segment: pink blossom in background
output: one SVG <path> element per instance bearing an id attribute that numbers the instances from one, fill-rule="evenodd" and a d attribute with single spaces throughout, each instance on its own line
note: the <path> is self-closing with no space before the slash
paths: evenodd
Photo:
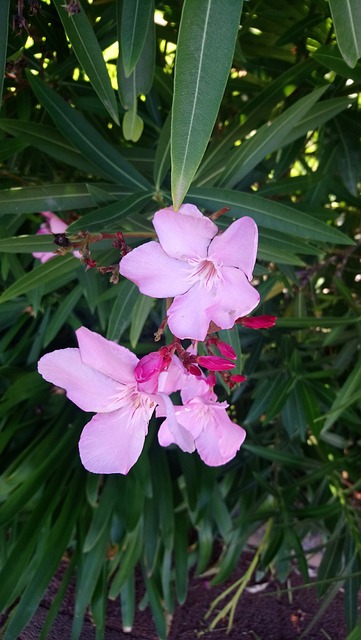
<path id="1" fill-rule="evenodd" d="M 61 234 L 65 233 L 68 226 L 66 223 L 53 213 L 49 211 L 45 211 L 40 213 L 46 220 L 39 228 L 36 235 L 40 235 Z M 32 253 L 33 257 L 39 259 L 43 264 L 57 255 L 54 250 L 54 252 L 38 252 Z M 80 258 L 81 254 L 77 251 L 74 251 L 73 254 L 76 258 Z"/>
<path id="2" fill-rule="evenodd" d="M 185 204 L 176 212 L 171 208 L 162 209 L 155 214 L 153 222 L 160 243 L 153 241 L 146 243 L 135 249 L 122 258 L 119 269 L 121 274 L 136 284 L 142 293 L 157 298 L 175 297 L 167 313 L 169 328 L 174 335 L 181 339 L 204 340 L 211 321 L 224 330 L 233 327 L 237 318 L 242 317 L 250 313 L 259 304 L 259 294 L 250 283 L 257 253 L 258 230 L 255 223 L 250 217 L 244 217 L 232 223 L 227 230 L 220 234 L 217 226 L 193 205 Z"/>

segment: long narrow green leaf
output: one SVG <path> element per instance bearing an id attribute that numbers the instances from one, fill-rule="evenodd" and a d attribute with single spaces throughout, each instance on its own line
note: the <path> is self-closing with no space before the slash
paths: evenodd
<path id="1" fill-rule="evenodd" d="M 72 635 L 72 640 L 77 640 L 80 636 L 82 624 L 86 608 L 90 603 L 103 567 L 106 562 L 106 549 L 109 539 L 110 534 L 109 529 L 109 522 L 107 518 L 106 525 L 102 530 L 94 546 L 90 552 L 82 554 L 78 574 L 74 612 Z"/>
<path id="2" fill-rule="evenodd" d="M 357 61 L 361 56 L 361 6 L 360 2 L 353 0 L 329 0 L 338 45 L 344 59 L 350 67 L 355 67 Z"/>
<path id="3" fill-rule="evenodd" d="M 232 188 L 245 176 L 268 154 L 279 148 L 285 138 L 318 100 L 327 89 L 327 85 L 314 91 L 310 94 L 302 98 L 275 119 L 273 123 L 264 125 L 250 138 L 241 144 L 241 146 L 234 150 L 230 157 L 219 182 L 219 186 L 223 187 Z"/>
<path id="4" fill-rule="evenodd" d="M 312 217 L 305 213 L 283 204 L 266 199 L 256 195 L 230 190 L 214 188 L 200 188 L 192 187 L 187 197 L 190 202 L 213 211 L 219 210 L 225 206 L 230 207 L 229 215 L 236 217 L 247 215 L 251 216 L 259 226 L 285 233 L 312 240 L 342 244 L 353 244 L 352 240 L 336 229 Z"/>
<path id="5" fill-rule="evenodd" d="M 121 606 L 122 626 L 124 633 L 129 633 L 132 629 L 134 620 L 135 610 L 135 581 L 134 572 L 132 572 L 124 583 L 121 589 L 120 594 Z"/>
<path id="6" fill-rule="evenodd" d="M 327 432 L 332 426 L 343 412 L 360 397 L 359 393 L 361 382 L 361 361 L 360 359 L 341 388 L 340 388 L 332 405 L 329 413 L 321 432 L 321 436 Z"/>
<path id="7" fill-rule="evenodd" d="M 28 145 L 26 141 L 18 139 L 7 139 L 1 140 L 0 155 L 0 163 L 18 153 L 27 147 Z"/>
<path id="8" fill-rule="evenodd" d="M 90 208 L 97 204 L 86 184 L 67 184 L 57 185 L 46 185 L 39 187 L 31 187 L 0 190 L 0 215 L 27 213 L 35 213 L 43 211 L 51 211 L 55 212 L 76 209 Z M 114 197 L 123 197 L 131 194 L 133 189 L 125 189 L 120 186 L 114 185 L 102 184 L 101 186 L 105 198 L 108 191 L 109 197 L 108 202 L 112 202 Z"/>
<path id="9" fill-rule="evenodd" d="M 154 164 L 153 177 L 156 191 L 158 191 L 164 179 L 170 168 L 170 131 L 171 119 L 169 114 L 164 124 L 160 134 L 156 151 Z"/>
<path id="10" fill-rule="evenodd" d="M 43 345 L 45 349 L 56 336 L 65 323 L 69 320 L 70 315 L 80 298 L 82 294 L 81 286 L 77 285 L 70 292 L 66 297 L 62 299 L 61 305 L 57 308 L 53 315 L 45 333 Z"/>
<path id="11" fill-rule="evenodd" d="M 288 145 L 295 140 L 309 132 L 314 130 L 321 126 L 352 105 L 353 99 L 346 97 L 339 98 L 333 98 L 328 100 L 324 100 L 313 106 L 309 111 L 284 139 L 282 146 Z"/>
<path id="12" fill-rule="evenodd" d="M 5 291 L 0 297 L 0 304 L 30 291 L 39 286 L 47 283 L 52 282 L 67 273 L 74 271 L 74 278 L 76 275 L 76 271 L 79 266 L 79 261 L 75 259 L 71 254 L 64 256 L 60 256 L 46 263 L 42 264 L 23 276 L 9 287 Z"/>
<path id="13" fill-rule="evenodd" d="M 348 79 L 350 78 L 358 82 L 361 82 L 361 63 L 357 63 L 352 70 L 350 67 L 344 60 L 338 47 L 333 45 L 326 45 L 317 49 L 312 55 L 314 59 L 343 77 Z"/>
<path id="14" fill-rule="evenodd" d="M 68 232 L 70 233 L 82 230 L 92 231 L 117 230 L 120 220 L 138 212 L 151 200 L 153 194 L 142 191 L 136 194 L 133 194 L 92 212 L 80 218 L 69 227 Z"/>
<path id="15" fill-rule="evenodd" d="M 55 252 L 57 247 L 53 243 L 54 238 L 52 234 L 41 234 L 41 235 L 27 236 L 18 236 L 0 239 L 0 251 L 6 253 L 22 253 L 45 252 Z"/>
<path id="16" fill-rule="evenodd" d="M 118 110 L 115 95 L 99 43 L 84 8 L 78 13 L 72 14 L 66 11 L 62 0 L 53 0 L 67 36 L 70 42 L 76 56 L 80 64 L 87 75 L 94 89 L 110 115 L 115 122 L 119 125 Z"/>
<path id="17" fill-rule="evenodd" d="M 0 109 L 1 107 L 2 96 L 3 90 L 3 85 L 7 55 L 7 47 L 9 26 L 9 22 L 10 0 L 3 0 L 0 4 Z"/>
<path id="18" fill-rule="evenodd" d="M 215 122 L 230 70 L 243 2 L 243 0 L 225 0 L 221 3 L 217 0 L 186 0 L 183 6 L 177 49 L 172 114 L 171 138 L 172 180 L 172 194 L 174 206 L 177 210 L 181 204 L 204 154 Z"/>
<path id="19" fill-rule="evenodd" d="M 122 10 L 120 39 L 122 60 L 124 68 L 125 76 L 129 77 L 136 65 L 141 54 L 148 29 L 149 19 L 150 21 L 153 5 L 153 0 L 123 0 L 123 6 Z"/>
<path id="20" fill-rule="evenodd" d="M 110 340 L 118 341 L 126 328 L 130 325 L 132 309 L 139 295 L 138 289 L 134 284 L 127 280 L 118 286 L 119 292 L 115 301 L 112 311 L 110 315 L 107 334 L 107 338 Z"/>
<path id="21" fill-rule="evenodd" d="M 52 127 L 37 123 L 32 122 L 30 127 L 28 121 L 0 119 L 0 129 L 1 129 L 12 135 L 17 136 L 17 140 L 11 141 L 24 146 L 31 145 L 54 158 L 87 173 L 93 173 L 100 175 L 100 170 L 94 165 L 83 157 L 81 153 L 71 145 L 69 141 L 67 140 Z M 106 178 L 108 174 L 104 173 L 102 177 Z"/>
<path id="22" fill-rule="evenodd" d="M 154 299 L 148 296 L 140 294 L 132 310 L 132 317 L 130 329 L 130 341 L 132 349 L 136 347 L 145 323 L 147 319 L 154 304 Z"/>
<path id="23" fill-rule="evenodd" d="M 11 619 L 5 635 L 5 640 L 12 640 L 19 637 L 20 633 L 34 614 L 40 602 L 45 590 L 56 570 L 65 551 L 79 511 L 81 507 L 82 502 L 79 495 L 80 491 L 81 479 L 82 474 L 78 473 L 71 484 L 64 502 L 63 507 L 53 527 L 41 559 L 33 577 L 29 582 L 22 598 L 21 603 L 14 614 Z"/>
<path id="24" fill-rule="evenodd" d="M 259 93 L 257 93 L 253 99 L 243 105 L 242 111 L 246 118 L 246 122 L 240 125 L 238 117 L 233 125 L 229 126 L 225 129 L 221 138 L 212 141 L 207 151 L 197 174 L 203 176 L 205 171 L 212 173 L 211 167 L 219 162 L 219 158 L 222 158 L 234 144 L 238 140 L 252 131 L 252 129 L 258 128 L 259 124 L 268 119 L 270 113 L 279 100 L 284 99 L 285 87 L 294 85 L 297 86 L 304 83 L 311 74 L 315 66 L 315 62 L 309 58 L 296 65 L 292 65 L 292 67 L 271 82 Z"/>
<path id="25" fill-rule="evenodd" d="M 37 98 L 47 110 L 61 132 L 80 150 L 82 154 L 111 179 L 118 183 L 136 187 L 137 190 L 151 187 L 146 179 L 129 163 L 123 157 L 118 150 L 108 143 L 106 139 L 78 112 L 66 103 L 63 99 L 36 76 L 29 72 L 27 76 L 30 84 Z"/>

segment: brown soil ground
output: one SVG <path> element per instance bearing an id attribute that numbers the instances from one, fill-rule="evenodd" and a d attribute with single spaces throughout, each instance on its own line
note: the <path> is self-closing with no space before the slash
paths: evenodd
<path id="1" fill-rule="evenodd" d="M 176 607 L 171 624 L 169 640 L 270 640 L 297 640 L 316 614 L 320 605 L 314 588 L 300 589 L 288 594 L 275 595 L 276 590 L 286 587 L 275 582 L 270 582 L 262 592 L 245 592 L 242 596 L 237 609 L 233 628 L 227 636 L 227 620 L 222 621 L 213 631 L 208 629 L 204 616 L 215 597 L 242 575 L 247 567 L 251 556 L 244 553 L 242 559 L 232 578 L 225 584 L 210 588 L 209 581 L 204 578 L 194 577 L 190 580 L 188 598 L 185 605 Z M 106 640 L 158 640 L 149 608 L 136 613 L 134 627 L 130 633 L 122 632 L 119 602 L 108 602 Z M 304 638 L 308 640 L 346 640 L 347 634 L 343 620 L 343 593 L 339 592 L 336 598 L 326 612 Z M 62 571 L 61 570 L 49 588 L 33 620 L 17 640 L 38 640 L 42 626 L 53 598 L 57 590 Z M 49 640 L 70 640 L 74 591 L 73 584 L 67 594 L 61 610 L 48 637 Z M 95 640 L 95 631 L 89 616 L 85 621 L 81 640 Z M 302 579 L 295 571 L 288 586 L 302 586 Z M 140 596 L 142 587 L 140 582 L 138 591 Z"/>

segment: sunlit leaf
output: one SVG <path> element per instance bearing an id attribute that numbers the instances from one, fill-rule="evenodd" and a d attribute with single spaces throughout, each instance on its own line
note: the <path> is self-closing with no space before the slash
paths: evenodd
<path id="1" fill-rule="evenodd" d="M 178 209 L 185 196 L 206 149 L 216 118 L 230 70 L 243 0 L 226 0 L 221 4 L 216 0 L 186 0 L 183 6 L 177 49 L 171 131 L 172 193 L 174 207 Z"/>
<path id="2" fill-rule="evenodd" d="M 67 36 L 83 70 L 88 76 L 93 87 L 109 113 L 115 122 L 119 125 L 118 110 L 114 90 L 113 90 L 101 49 L 84 7 L 80 12 L 72 14 L 66 11 L 61 0 L 53 0 Z"/>

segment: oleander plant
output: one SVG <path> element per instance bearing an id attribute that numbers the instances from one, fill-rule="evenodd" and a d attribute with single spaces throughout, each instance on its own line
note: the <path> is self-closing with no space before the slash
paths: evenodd
<path id="1" fill-rule="evenodd" d="M 360 513 L 361 399 L 360 189 L 361 175 L 361 7 L 352 0 L 167 0 L 2 0 L 0 6 L 0 385 L 0 584 L 1 638 L 17 640 L 34 615 L 60 565 L 63 577 L 39 637 L 46 640 L 72 579 L 76 589 L 71 640 L 80 638 L 86 612 L 90 613 L 98 640 L 105 638 L 107 598 L 118 601 L 123 630 L 131 631 L 139 606 L 150 607 L 158 637 L 166 640 L 175 607 L 186 602 L 190 574 L 199 576 L 211 567 L 213 586 L 230 578 L 255 533 L 261 538 L 248 571 L 224 593 L 208 616 L 210 630 L 226 617 L 230 629 L 248 581 L 262 581 L 270 572 L 282 585 L 297 568 L 306 587 L 317 585 L 319 611 L 304 631 L 304 638 L 343 587 L 348 640 L 360 639 L 361 623 L 357 618 L 361 571 Z M 309 554 L 316 550 L 322 553 L 316 577 L 309 575 Z M 140 604 L 135 584 L 141 580 L 145 592 Z"/>

